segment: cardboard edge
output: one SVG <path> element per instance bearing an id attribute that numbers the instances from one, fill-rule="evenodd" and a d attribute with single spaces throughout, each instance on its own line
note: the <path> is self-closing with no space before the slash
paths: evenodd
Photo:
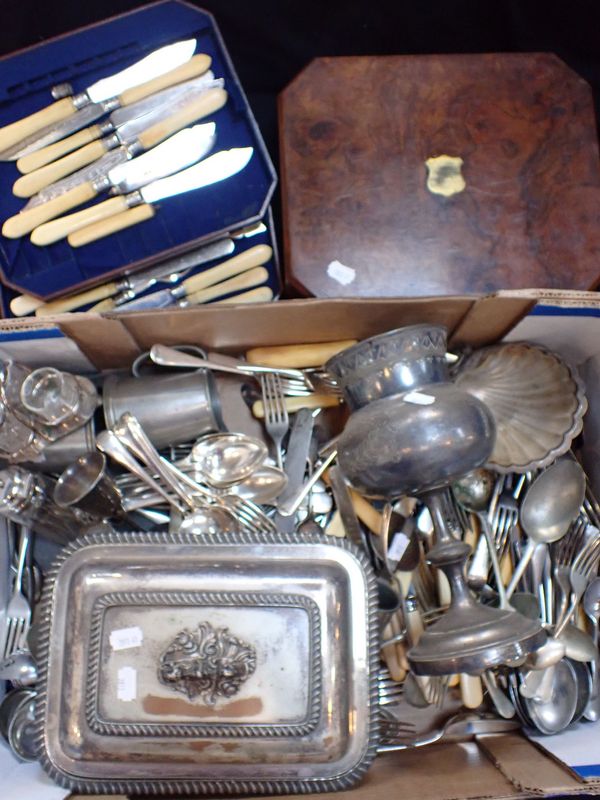
<path id="1" fill-rule="evenodd" d="M 461 346 L 480 347 L 500 340 L 522 319 L 527 315 L 536 304 L 537 298 L 531 290 L 522 292 L 499 292 L 481 297 L 476 300 L 461 322 L 453 332 L 450 338 L 450 346 Z M 493 307 L 494 314 L 492 318 L 491 312 Z"/>
<path id="2" fill-rule="evenodd" d="M 545 751 L 537 746 L 520 733 L 506 733 L 499 735 L 493 734 L 476 737 L 478 746 L 505 778 L 511 782 L 517 790 L 538 797 L 583 795 L 600 795 L 600 784 L 585 782 L 575 775 L 559 761 L 553 758 Z M 530 767 L 532 763 L 532 750 L 535 751 L 535 773 L 540 779 L 540 785 L 535 785 L 531 779 Z M 544 764 L 538 763 L 538 756 L 544 759 Z"/>
<path id="3" fill-rule="evenodd" d="M 76 342 L 80 349 L 98 370 L 104 370 L 120 368 L 129 368 L 134 360 L 142 351 L 135 340 L 120 320 L 108 318 L 98 314 L 88 312 L 58 315 L 42 318 L 49 323 L 57 325 L 62 332 Z"/>

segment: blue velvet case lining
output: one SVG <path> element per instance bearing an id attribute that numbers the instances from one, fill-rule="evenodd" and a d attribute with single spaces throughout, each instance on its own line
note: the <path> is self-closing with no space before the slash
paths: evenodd
<path id="1" fill-rule="evenodd" d="M 52 102 L 49 88 L 63 81 L 70 81 L 77 93 L 97 80 L 125 68 L 161 46 L 186 38 L 197 37 L 196 53 L 210 54 L 214 76 L 224 78 L 229 97 L 226 106 L 209 118 L 217 124 L 217 137 L 213 153 L 233 147 L 254 146 L 253 158 L 241 172 L 219 183 L 161 201 L 153 219 L 81 248 L 72 248 L 65 240 L 46 247 L 35 247 L 26 236 L 15 241 L 0 236 L 0 268 L 5 282 L 18 290 L 48 299 L 111 279 L 125 272 L 131 272 L 190 249 L 261 218 L 266 212 L 275 184 L 274 170 L 211 14 L 176 0 L 166 0 L 140 9 L 18 53 L 0 62 L 0 126 L 28 115 Z M 19 175 L 14 162 L 0 162 L 0 218 L 4 220 L 20 211 L 25 201 L 13 196 L 10 188 Z"/>

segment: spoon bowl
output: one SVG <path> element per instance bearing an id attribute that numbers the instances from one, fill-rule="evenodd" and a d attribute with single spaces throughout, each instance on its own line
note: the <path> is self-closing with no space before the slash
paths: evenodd
<path id="1" fill-rule="evenodd" d="M 552 735 L 564 730 L 573 720 L 577 707 L 579 685 L 575 671 L 569 660 L 564 658 L 553 667 L 554 675 L 550 695 L 548 701 L 541 701 L 535 698 L 523 698 L 522 701 L 535 727 L 543 734 Z"/>
<path id="2" fill-rule="evenodd" d="M 264 462 L 268 454 L 266 445 L 261 441 L 240 433 L 219 433 L 206 436 L 195 443 L 190 454 L 186 460 L 196 466 L 204 475 L 207 483 L 216 488 L 225 488 L 249 478 L 256 469 Z"/>
<path id="3" fill-rule="evenodd" d="M 567 624 L 557 640 L 564 642 L 567 657 L 575 661 L 582 662 L 593 662 L 598 656 L 597 648 L 590 635 L 571 624 Z"/>
<path id="4" fill-rule="evenodd" d="M 517 586 L 538 545 L 546 545 L 559 540 L 566 534 L 571 524 L 578 514 L 585 497 L 586 480 L 584 472 L 577 462 L 570 459 L 562 459 L 551 465 L 532 482 L 523 500 L 520 511 L 520 523 L 528 538 L 524 553 L 515 570 L 506 591 L 507 598 L 511 597 Z"/>
<path id="5" fill-rule="evenodd" d="M 524 498 L 520 513 L 520 521 L 527 535 L 538 543 L 550 543 L 556 541 L 564 536 L 577 515 L 585 497 L 585 475 L 578 463 L 568 458 L 556 462 L 542 473 L 533 481 Z"/>

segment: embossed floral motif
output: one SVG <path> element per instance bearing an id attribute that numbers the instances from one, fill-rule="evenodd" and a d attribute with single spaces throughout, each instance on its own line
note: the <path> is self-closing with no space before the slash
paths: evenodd
<path id="1" fill-rule="evenodd" d="M 184 693 L 191 700 L 200 696 L 207 705 L 215 705 L 219 697 L 227 698 L 236 694 L 241 686 L 256 669 L 256 652 L 253 646 L 232 635 L 227 628 L 214 628 L 207 622 L 201 622 L 195 632 L 185 629 L 178 634 L 161 656 L 158 673 L 160 682 L 176 691 Z"/>

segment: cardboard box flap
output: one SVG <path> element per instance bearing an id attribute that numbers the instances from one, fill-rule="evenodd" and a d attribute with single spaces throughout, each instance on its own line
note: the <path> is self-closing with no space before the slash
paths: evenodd
<path id="1" fill-rule="evenodd" d="M 515 293 L 500 293 L 480 298 L 473 305 L 451 337 L 451 346 L 455 346 L 467 344 L 473 347 L 479 347 L 491 344 L 500 339 L 521 319 L 529 312 L 536 302 L 531 292 Z"/>
<path id="2" fill-rule="evenodd" d="M 64 333 L 74 339 L 85 354 L 99 370 L 107 369 L 128 368 L 141 351 L 134 340 L 120 320 L 103 317 L 99 314 L 85 313 L 71 313 L 45 319 L 56 322 Z"/>
<path id="3" fill-rule="evenodd" d="M 169 345 L 180 343 L 200 344 L 215 349 L 238 351 L 261 345 L 330 341 L 352 338 L 365 338 L 401 326 L 425 322 L 436 322 L 446 325 L 450 331 L 455 329 L 473 304 L 473 298 L 456 298 L 345 300 L 299 300 L 256 306 L 207 306 L 201 309 L 183 309 L 174 314 L 169 310 L 118 315 L 118 318 L 143 350 L 158 342 Z"/>
<path id="4" fill-rule="evenodd" d="M 489 735 L 478 737 L 478 744 L 500 771 L 518 790 L 541 796 L 552 795 L 600 794 L 600 784 L 584 783 L 566 768 L 547 755 L 522 735 L 518 733 L 508 733 L 501 735 Z"/>
<path id="5" fill-rule="evenodd" d="M 335 793 L 332 797 L 341 800 L 388 800 L 393 797 L 400 797 L 404 800 L 474 800 L 510 798 L 514 800 L 524 796 L 515 791 L 514 787 L 487 758 L 474 742 L 439 745 L 379 755 L 361 784 L 354 789 Z M 323 798 L 322 794 L 288 795 L 288 800 L 305 800 Z"/>

